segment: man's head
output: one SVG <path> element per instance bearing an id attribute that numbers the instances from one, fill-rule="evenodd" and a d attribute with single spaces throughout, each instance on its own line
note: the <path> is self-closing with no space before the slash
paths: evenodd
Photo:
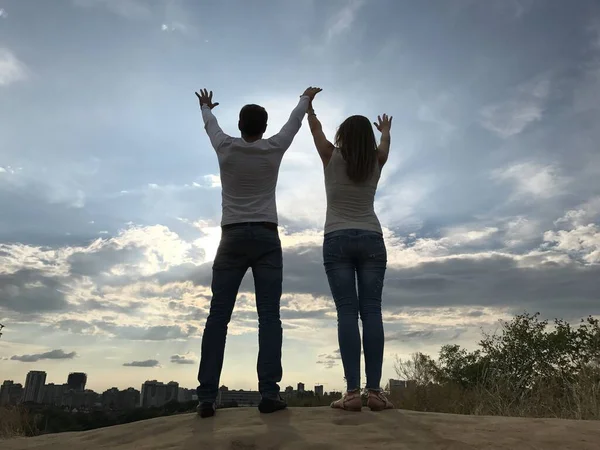
<path id="1" fill-rule="evenodd" d="M 261 106 L 254 104 L 248 104 L 243 107 L 240 112 L 238 126 L 243 138 L 244 137 L 255 138 L 261 138 L 266 130 L 268 117 L 267 111 Z"/>

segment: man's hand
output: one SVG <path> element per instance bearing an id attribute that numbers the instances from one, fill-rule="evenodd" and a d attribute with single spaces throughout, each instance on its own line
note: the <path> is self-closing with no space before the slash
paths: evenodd
<path id="1" fill-rule="evenodd" d="M 322 89 L 317 87 L 308 87 L 301 96 L 308 96 L 311 102 L 313 102 L 312 101 L 318 93 L 322 91 Z"/>
<path id="2" fill-rule="evenodd" d="M 212 91 L 208 92 L 207 89 L 203 89 L 199 91 L 201 92 L 200 93 L 196 92 L 195 93 L 199 101 L 199 102 L 201 109 L 203 105 L 207 105 L 211 110 L 215 107 L 219 105 L 219 103 L 213 103 L 212 101 L 213 93 Z"/>
<path id="3" fill-rule="evenodd" d="M 375 127 L 377 128 L 379 132 L 383 133 L 385 132 L 389 132 L 391 128 L 392 122 L 393 117 L 386 114 L 383 114 L 383 116 L 378 116 L 378 122 L 374 122 Z"/>

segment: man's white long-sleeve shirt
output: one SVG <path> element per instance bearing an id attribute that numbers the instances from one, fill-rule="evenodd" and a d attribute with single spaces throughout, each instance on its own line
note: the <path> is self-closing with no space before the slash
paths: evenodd
<path id="1" fill-rule="evenodd" d="M 253 142 L 247 142 L 243 139 L 229 136 L 223 132 L 208 106 L 202 105 L 202 114 L 206 131 L 217 154 L 219 164 L 222 189 L 222 225 L 246 222 L 264 222 L 279 223 L 276 204 L 276 188 L 281 159 L 301 127 L 309 102 L 309 96 L 302 96 L 298 104 L 292 112 L 287 122 L 277 134 L 267 139 L 263 139 Z"/>

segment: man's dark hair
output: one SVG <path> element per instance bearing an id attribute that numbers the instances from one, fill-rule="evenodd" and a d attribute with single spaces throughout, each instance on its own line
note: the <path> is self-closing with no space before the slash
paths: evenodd
<path id="1" fill-rule="evenodd" d="M 266 131 L 268 116 L 267 111 L 261 106 L 254 104 L 247 104 L 240 110 L 238 127 L 241 133 L 247 136 L 257 136 L 262 134 Z"/>

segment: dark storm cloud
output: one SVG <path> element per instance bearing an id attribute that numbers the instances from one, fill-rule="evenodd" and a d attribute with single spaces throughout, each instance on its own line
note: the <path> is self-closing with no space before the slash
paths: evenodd
<path id="1" fill-rule="evenodd" d="M 330 369 L 338 366 L 341 359 L 341 354 L 339 348 L 332 353 L 328 354 L 328 353 L 319 354 L 316 364 L 323 365 L 326 369 Z"/>
<path id="2" fill-rule="evenodd" d="M 0 242 L 9 243 L 19 242 L 28 244 L 55 247 L 66 245 L 78 245 L 88 241 L 98 236 L 98 230 L 89 223 L 92 219 L 89 212 L 81 208 L 74 208 L 62 203 L 51 202 L 43 194 L 45 190 L 43 186 L 37 185 L 30 186 L 10 185 L 3 180 L 0 172 L 0 237 Z"/>
<path id="3" fill-rule="evenodd" d="M 66 319 L 56 322 L 55 326 L 61 330 L 68 331 L 74 333 L 79 333 L 79 334 L 90 331 L 95 331 L 95 326 L 83 320 L 73 319 Z"/>
<path id="4" fill-rule="evenodd" d="M 150 368 L 159 367 L 160 365 L 159 361 L 152 359 L 148 360 L 140 361 L 135 361 L 127 363 L 124 363 L 123 366 L 128 367 L 135 367 Z"/>
<path id="5" fill-rule="evenodd" d="M 187 338 L 195 334 L 198 330 L 195 326 L 188 326 L 184 328 L 178 326 L 153 326 L 147 327 L 128 325 L 120 325 L 116 323 L 107 321 L 94 321 L 93 324 L 99 329 L 103 331 L 114 335 L 119 338 L 129 340 L 156 341 L 160 340 L 183 339 Z"/>
<path id="6" fill-rule="evenodd" d="M 102 274 L 119 264 L 137 264 L 143 256 L 143 249 L 138 247 L 116 248 L 115 244 L 111 244 L 104 245 L 100 250 L 93 252 L 77 252 L 69 256 L 68 261 L 70 265 L 70 270 L 73 275 L 90 276 L 97 276 Z"/>
<path id="7" fill-rule="evenodd" d="M 319 354 L 318 357 L 325 360 L 341 360 L 341 356 L 339 348 L 332 353 L 330 354 L 327 353 Z"/>
<path id="8" fill-rule="evenodd" d="M 450 257 L 422 263 L 413 267 L 399 267 L 390 265 L 386 273 L 383 308 L 387 311 L 394 311 L 407 307 L 444 307 L 473 306 L 508 307 L 514 312 L 521 312 L 525 309 L 559 317 L 577 317 L 600 313 L 600 299 L 597 289 L 597 281 L 600 277 L 600 265 L 562 264 L 547 263 L 533 267 L 521 267 L 516 257 L 496 255 L 483 253 L 478 255 Z M 310 294 L 316 296 L 332 297 L 321 262 L 321 248 L 304 246 L 284 250 L 284 293 Z M 210 263 L 197 267 L 177 267 L 168 272 L 159 274 L 156 278 L 170 282 L 185 281 L 188 275 L 197 285 L 210 286 Z M 332 304 L 330 309 L 318 311 L 307 305 L 307 311 L 286 310 L 286 300 L 282 300 L 282 318 L 322 318 L 326 312 L 334 311 Z M 252 277 L 248 273 L 241 285 L 240 291 L 253 291 Z M 255 318 L 254 314 L 247 313 L 247 319 Z"/>
<path id="9" fill-rule="evenodd" d="M 457 327 L 447 328 L 441 327 L 438 325 L 432 325 L 430 329 L 426 329 L 402 331 L 393 331 L 385 336 L 386 341 L 415 342 L 430 342 L 435 341 L 452 342 L 458 338 L 467 331 L 467 329 Z"/>
<path id="10" fill-rule="evenodd" d="M 11 360 L 15 361 L 26 362 L 36 362 L 42 360 L 56 360 L 73 359 L 78 353 L 74 352 L 67 353 L 60 349 L 56 349 L 48 352 L 38 354 L 22 355 L 21 356 L 17 355 L 12 356 Z"/>
<path id="11" fill-rule="evenodd" d="M 600 265 L 585 266 L 578 264 L 559 265 L 548 263 L 535 268 L 520 267 L 516 259 L 504 256 L 470 257 L 463 256 L 422 263 L 413 267 L 388 267 L 385 281 L 383 309 L 387 311 L 394 311 L 407 307 L 432 307 L 477 306 L 508 307 L 516 313 L 526 309 L 560 317 L 579 317 L 591 314 L 600 314 L 600 297 L 597 288 L 600 277 Z M 314 264 L 314 259 L 321 249 L 316 247 L 309 251 L 305 248 L 285 251 L 285 273 L 291 275 L 285 280 L 286 292 L 305 293 L 327 297 L 331 295 L 321 264 Z"/>
<path id="12" fill-rule="evenodd" d="M 170 326 L 149 326 L 121 325 L 111 320 L 111 317 L 104 317 L 103 320 L 93 320 L 89 321 L 78 319 L 67 319 L 52 323 L 53 327 L 74 333 L 92 333 L 98 331 L 109 334 L 119 339 L 137 341 L 155 341 L 185 339 L 198 333 L 198 328 L 194 326 L 188 326 L 182 327 L 174 325 Z M 207 318 L 205 313 L 203 319 Z"/>
<path id="13" fill-rule="evenodd" d="M 186 355 L 172 355 L 170 358 L 171 363 L 185 365 L 189 365 L 196 364 L 196 361 L 192 358 Z"/>
<path id="14" fill-rule="evenodd" d="M 139 309 L 143 308 L 145 305 L 145 303 L 141 301 L 133 301 L 123 302 L 123 304 L 118 304 L 114 302 L 102 301 L 93 299 L 84 301 L 81 305 L 85 310 L 92 311 L 109 311 L 126 314 L 130 314 Z"/>
<path id="15" fill-rule="evenodd" d="M 499 257 L 478 259 L 455 258 L 426 263 L 416 267 L 389 270 L 386 278 L 385 289 L 385 302 L 388 310 L 395 310 L 403 307 L 482 306 L 508 307 L 514 312 L 520 312 L 526 309 L 556 316 L 573 318 L 600 313 L 600 305 L 596 282 L 600 276 L 600 266 L 582 266 L 575 264 L 564 266 L 549 264 L 535 268 L 519 267 L 513 258 Z"/>
<path id="16" fill-rule="evenodd" d="M 8 274 L 0 274 L 0 308 L 2 308 L 24 314 L 32 314 L 63 311 L 69 308 L 69 304 L 65 298 L 64 292 L 68 290 L 61 279 L 53 277 L 45 276 L 42 271 L 31 269 L 21 269 L 14 273 Z"/>

